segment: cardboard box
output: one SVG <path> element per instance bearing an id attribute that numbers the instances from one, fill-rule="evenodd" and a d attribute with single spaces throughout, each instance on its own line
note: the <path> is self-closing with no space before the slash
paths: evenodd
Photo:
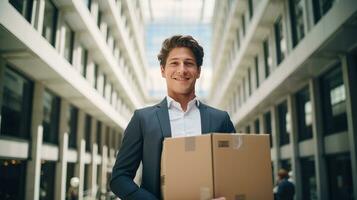
<path id="1" fill-rule="evenodd" d="M 272 172 L 269 139 L 269 135 L 265 134 L 206 134 L 201 136 L 176 138 L 168 138 L 164 140 L 162 155 L 161 170 L 161 175 L 162 195 L 164 199 L 174 200 L 175 199 L 211 199 L 214 197 L 226 197 L 227 200 L 273 200 Z"/>

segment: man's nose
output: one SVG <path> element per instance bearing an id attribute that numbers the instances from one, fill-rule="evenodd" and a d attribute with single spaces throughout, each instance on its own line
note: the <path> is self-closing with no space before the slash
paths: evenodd
<path id="1" fill-rule="evenodd" d="M 178 69 L 179 72 L 183 73 L 187 71 L 187 70 L 186 66 L 184 62 L 180 62 Z"/>

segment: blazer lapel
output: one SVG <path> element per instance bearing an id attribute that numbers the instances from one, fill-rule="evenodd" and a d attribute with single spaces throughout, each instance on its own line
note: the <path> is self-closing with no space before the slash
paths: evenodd
<path id="1" fill-rule="evenodd" d="M 201 117 L 201 129 L 203 134 L 208 133 L 212 132 L 210 130 L 210 116 L 208 112 L 207 111 L 207 106 L 201 102 L 199 104 L 200 115 Z"/>
<path id="2" fill-rule="evenodd" d="M 169 119 L 169 115 L 168 110 L 166 98 L 164 98 L 164 99 L 161 103 L 157 105 L 158 109 L 156 113 L 158 118 L 162 133 L 163 137 L 171 137 L 171 128 Z"/>

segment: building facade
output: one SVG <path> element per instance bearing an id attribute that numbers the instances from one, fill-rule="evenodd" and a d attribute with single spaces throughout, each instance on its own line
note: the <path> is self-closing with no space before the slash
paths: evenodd
<path id="1" fill-rule="evenodd" d="M 100 199 L 105 197 L 109 191 L 108 182 L 117 151 L 120 146 L 122 134 L 134 110 L 145 105 L 147 97 L 147 78 L 142 8 L 139 0 L 12 0 L 2 0 L 0 4 L 0 106 L 1 110 L 0 121 L 0 199 L 53 199 L 64 200 L 76 196 L 80 199 Z"/>
<path id="2" fill-rule="evenodd" d="M 244 0 L 216 1 L 213 19 L 213 48 L 212 57 L 213 66 L 212 85 L 208 101 L 213 105 L 228 111 L 238 132 L 255 134 L 268 133 L 271 139 L 271 153 L 274 181 L 279 168 L 290 170 L 296 186 L 296 199 L 318 199 L 322 200 L 357 199 L 357 118 L 356 114 L 357 100 L 356 82 L 357 76 L 357 1 L 351 0 Z"/>

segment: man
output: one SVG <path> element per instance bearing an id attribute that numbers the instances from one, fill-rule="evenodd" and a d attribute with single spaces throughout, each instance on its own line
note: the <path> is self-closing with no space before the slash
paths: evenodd
<path id="1" fill-rule="evenodd" d="M 289 175 L 287 170 L 283 169 L 279 169 L 278 174 L 278 181 L 276 197 L 277 200 L 292 200 L 294 199 L 295 189 L 294 184 L 287 179 L 289 179 Z"/>
<path id="2" fill-rule="evenodd" d="M 193 37 L 177 35 L 164 40 L 158 59 L 160 63 L 162 77 L 166 79 L 167 89 L 167 97 L 158 104 L 154 106 L 136 110 L 124 133 L 123 143 L 119 152 L 113 169 L 110 187 L 115 194 L 122 199 L 161 199 L 160 182 L 160 165 L 161 159 L 162 143 L 165 137 L 171 137 L 190 136 L 216 132 L 231 133 L 236 132 L 227 112 L 221 111 L 208 106 L 197 100 L 195 94 L 195 82 L 200 76 L 202 63 L 204 54 L 203 49 Z M 142 183 L 140 187 L 133 182 L 136 172 L 141 161 L 143 169 L 142 174 Z"/>

